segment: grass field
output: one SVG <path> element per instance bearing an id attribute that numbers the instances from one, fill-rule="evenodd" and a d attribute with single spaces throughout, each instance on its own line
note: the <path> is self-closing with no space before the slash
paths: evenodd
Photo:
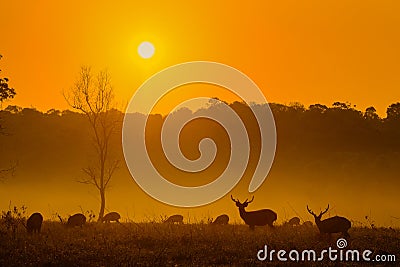
<path id="1" fill-rule="evenodd" d="M 281 262 L 275 257 L 272 262 L 268 260 L 262 262 L 257 259 L 257 252 L 266 245 L 271 249 L 279 250 L 283 249 L 288 252 L 293 249 L 300 251 L 307 249 L 312 249 L 319 253 L 330 246 L 337 250 L 336 241 L 338 236 L 320 238 L 316 227 L 296 226 L 298 227 L 278 226 L 273 229 L 266 227 L 259 227 L 254 231 L 250 231 L 247 226 L 230 224 L 225 226 L 214 226 L 206 224 L 190 224 L 174 225 L 158 223 L 112 223 L 108 224 L 88 223 L 83 227 L 69 229 L 59 222 L 44 221 L 41 234 L 37 235 L 28 235 L 23 227 L 18 228 L 15 235 L 1 228 L 0 243 L 0 266 L 157 266 L 259 266 L 268 264 L 274 266 L 288 265 L 293 266 L 370 266 L 378 263 L 357 263 L 353 261 L 344 262 L 324 260 L 320 262 L 295 261 Z M 374 229 L 360 227 L 349 229 L 350 236 L 346 249 L 357 249 L 361 252 L 366 249 L 372 250 L 371 258 L 378 254 L 383 255 L 394 254 L 398 262 L 400 258 L 400 231 L 387 228 L 378 228 Z M 386 263 L 379 266 L 392 265 L 396 267 L 396 263 Z"/>

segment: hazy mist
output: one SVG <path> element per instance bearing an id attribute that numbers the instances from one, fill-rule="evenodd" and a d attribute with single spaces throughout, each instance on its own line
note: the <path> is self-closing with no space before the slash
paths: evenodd
<path id="1" fill-rule="evenodd" d="M 255 200 L 247 209 L 269 208 L 278 212 L 278 223 L 298 215 L 304 220 L 312 220 L 306 209 L 307 204 L 315 211 L 322 209 L 329 203 L 331 208 L 327 215 L 343 215 L 355 222 L 366 223 L 365 215 L 369 216 L 379 225 L 399 227 L 400 209 L 398 191 L 400 187 L 399 173 L 400 169 L 400 119 L 383 119 L 344 105 L 329 108 L 317 105 L 305 108 L 298 104 L 288 106 L 277 104 L 271 104 L 277 126 L 277 146 L 276 157 L 270 173 L 262 186 L 254 194 Z M 17 163 L 15 176 L 4 178 L 0 184 L 0 210 L 6 210 L 11 205 L 26 205 L 29 213 L 41 211 L 46 219 L 56 219 L 55 212 L 64 216 L 78 212 L 92 210 L 97 214 L 99 207 L 98 193 L 94 187 L 77 182 L 86 176 L 81 170 L 93 160 L 94 152 L 91 143 L 91 131 L 84 115 L 68 111 L 61 112 L 54 110 L 44 113 L 26 108 L 12 107 L 0 112 L 1 124 L 5 129 L 6 135 L 0 135 L 0 169 Z M 218 201 L 200 208 L 180 209 L 163 204 L 146 195 L 131 178 L 123 159 L 120 129 L 113 137 L 111 154 L 121 160 L 121 167 L 116 173 L 107 192 L 107 210 L 121 213 L 122 220 L 129 219 L 138 221 L 160 219 L 161 215 L 180 213 L 194 223 L 226 212 L 234 221 L 241 222 L 236 208 L 229 195 Z M 162 151 L 160 133 L 164 118 L 160 115 L 151 115 L 147 124 L 146 143 L 152 161 L 159 172 L 172 182 L 188 186 L 205 184 L 215 179 L 224 170 L 230 155 L 230 145 L 228 135 L 221 126 L 206 119 L 200 119 L 183 128 L 180 138 L 181 151 L 189 160 L 199 157 L 198 142 L 206 137 L 212 138 L 217 146 L 217 155 L 212 165 L 202 172 L 191 174 L 178 170 L 170 164 Z M 252 197 L 246 192 L 258 159 L 260 139 L 258 127 L 248 107 L 235 101 L 231 106 L 241 118 L 247 129 L 251 146 L 250 160 L 243 178 L 231 193 L 241 200 Z M 204 114 L 216 112 L 218 106 L 212 105 L 206 109 L 196 111 Z M 128 115 L 139 122 L 145 119 L 144 115 L 136 113 Z M 191 110 L 183 109 L 170 116 L 182 116 Z M 120 113 L 121 121 L 124 114 Z"/>

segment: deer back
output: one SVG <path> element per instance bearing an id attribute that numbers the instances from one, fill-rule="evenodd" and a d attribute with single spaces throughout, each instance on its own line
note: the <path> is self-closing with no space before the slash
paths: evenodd
<path id="1" fill-rule="evenodd" d="M 332 233 L 347 232 L 347 231 L 351 226 L 351 222 L 346 218 L 338 216 L 333 216 L 335 217 L 328 218 L 319 222 L 316 222 L 319 229 L 321 233 Z"/>
<path id="2" fill-rule="evenodd" d="M 229 216 L 225 214 L 223 214 L 219 216 L 212 222 L 212 224 L 217 225 L 221 225 L 228 224 L 229 220 Z"/>
<path id="3" fill-rule="evenodd" d="M 70 216 L 67 222 L 67 226 L 70 227 L 82 226 L 83 225 L 86 223 L 86 218 L 83 214 L 79 213 L 77 214 L 73 214 L 75 215 Z"/>
<path id="4" fill-rule="evenodd" d="M 119 213 L 115 212 L 109 212 L 111 213 L 107 213 L 102 219 L 103 222 L 107 222 L 114 221 L 118 222 L 121 217 Z"/>

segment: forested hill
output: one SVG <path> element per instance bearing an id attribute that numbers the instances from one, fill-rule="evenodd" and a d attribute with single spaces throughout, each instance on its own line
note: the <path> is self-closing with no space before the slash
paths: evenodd
<path id="1" fill-rule="evenodd" d="M 296 210 L 305 217 L 304 207 L 307 203 L 318 208 L 330 203 L 335 208 L 332 212 L 354 216 L 360 221 L 366 215 L 372 214 L 382 224 L 390 225 L 398 223 L 395 218 L 400 215 L 400 209 L 397 205 L 400 185 L 400 103 L 392 104 L 387 111 L 387 117 L 379 118 L 373 106 L 362 112 L 345 103 L 336 102 L 332 107 L 316 104 L 306 108 L 299 104 L 288 105 L 270 104 L 275 119 L 277 130 L 277 148 L 275 161 L 267 180 L 255 194 L 257 200 L 253 207 L 264 206 L 273 207 L 287 216 L 294 215 L 290 210 Z M 70 213 L 77 206 L 86 203 L 85 209 L 97 210 L 96 192 L 93 188 L 76 182 L 82 175 L 81 169 L 93 160 L 94 153 L 91 143 L 91 132 L 85 116 L 76 112 L 51 110 L 43 113 L 31 108 L 24 108 L 9 106 L 0 112 L 0 124 L 5 134 L 0 135 L 0 168 L 5 168 L 11 164 L 17 163 L 16 176 L 5 179 L 0 186 L 1 208 L 7 206 L 10 200 L 15 203 L 20 201 L 29 206 L 47 208 L 48 212 L 61 210 Z M 122 165 L 112 183 L 112 187 L 108 195 L 108 206 L 113 209 L 122 209 L 131 213 L 156 213 L 160 205 L 143 193 L 131 179 L 124 162 L 121 143 L 121 132 L 117 131 L 112 142 L 112 154 L 121 160 Z M 196 157 L 198 143 L 193 144 L 193 140 L 202 135 L 204 131 L 219 138 L 219 130 L 201 123 L 181 138 L 189 156 Z M 158 158 L 160 131 L 164 118 L 159 115 L 151 115 L 149 120 L 150 134 L 146 137 L 152 140 L 150 147 L 154 153 L 154 159 L 161 164 L 160 168 L 165 170 L 166 163 L 164 158 Z M 248 127 L 249 136 L 254 146 L 258 147 L 257 129 L 249 114 L 250 109 L 242 103 L 235 102 L 231 105 Z M 188 185 L 203 184 L 222 171 L 227 159 L 222 155 L 211 173 L 189 181 L 178 174 L 169 180 Z M 251 155 L 247 173 L 233 193 L 239 197 L 248 197 L 247 189 L 257 157 Z M 216 210 L 223 210 L 224 205 L 231 205 L 230 200 L 225 198 L 215 204 Z M 214 112 L 215 106 L 211 106 L 195 112 L 210 113 Z M 133 204 L 136 199 L 145 199 L 147 204 L 139 206 Z M 134 114 L 134 119 L 142 120 L 146 117 L 141 114 Z M 179 116 L 188 110 L 182 109 L 171 116 Z M 219 149 L 228 151 L 230 145 L 222 145 Z M 123 113 L 113 110 L 119 113 L 122 121 Z M 220 137 L 223 144 L 227 141 Z M 165 213 L 172 208 L 167 207 Z"/>

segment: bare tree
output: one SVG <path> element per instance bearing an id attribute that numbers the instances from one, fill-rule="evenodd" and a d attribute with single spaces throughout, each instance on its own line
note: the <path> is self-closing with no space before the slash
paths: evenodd
<path id="1" fill-rule="evenodd" d="M 101 221 L 104 215 L 106 200 L 106 190 L 113 175 L 119 165 L 119 161 L 111 158 L 110 149 L 111 138 L 120 122 L 118 115 L 114 108 L 114 98 L 113 89 L 110 82 L 110 77 L 106 71 L 102 71 L 94 78 L 89 67 L 82 67 L 78 78 L 73 87 L 68 91 L 63 93 L 66 100 L 71 107 L 84 113 L 88 119 L 93 136 L 93 142 L 95 149 L 95 159 L 94 163 L 82 169 L 87 177 L 79 182 L 92 185 L 98 189 L 100 196 L 100 208 L 98 220 Z"/>

